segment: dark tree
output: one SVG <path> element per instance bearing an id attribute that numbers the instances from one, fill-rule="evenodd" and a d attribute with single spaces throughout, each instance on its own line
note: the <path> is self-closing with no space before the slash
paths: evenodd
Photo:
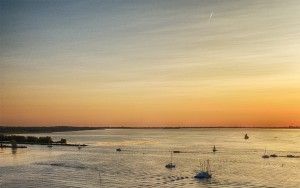
<path id="1" fill-rule="evenodd" d="M 63 144 L 67 144 L 67 140 L 63 138 L 61 138 L 60 143 Z"/>

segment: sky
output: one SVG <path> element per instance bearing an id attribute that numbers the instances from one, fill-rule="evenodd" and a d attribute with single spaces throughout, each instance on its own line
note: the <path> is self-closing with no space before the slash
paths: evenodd
<path id="1" fill-rule="evenodd" d="M 0 126 L 40 126 L 63 125 L 88 126 L 271 126 L 300 126 L 300 1 L 296 0 L 251 0 L 226 0 L 168 1 L 138 0 L 122 1 L 108 0 L 96 1 L 56 0 L 34 1 L 26 0 L 20 1 L 0 0 L 0 93 L 1 97 L 0 116 Z"/>

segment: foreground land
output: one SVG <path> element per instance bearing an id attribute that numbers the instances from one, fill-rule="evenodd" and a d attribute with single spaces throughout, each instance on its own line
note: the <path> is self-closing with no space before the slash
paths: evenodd
<path id="1" fill-rule="evenodd" d="M 51 137 L 48 136 L 44 137 L 27 136 L 15 135 L 8 135 L 0 134 L 0 148 L 8 147 L 17 148 L 25 148 L 27 147 L 19 146 L 17 145 L 21 144 L 40 145 L 50 145 L 69 146 L 87 146 L 84 144 L 69 144 L 66 139 L 62 138 L 61 139 L 57 141 L 53 141 Z"/>

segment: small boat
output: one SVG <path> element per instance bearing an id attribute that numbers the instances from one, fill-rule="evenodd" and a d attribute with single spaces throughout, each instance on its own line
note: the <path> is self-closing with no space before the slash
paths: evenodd
<path id="1" fill-rule="evenodd" d="M 182 153 L 180 151 L 176 150 L 174 151 L 172 152 L 174 153 Z"/>
<path id="2" fill-rule="evenodd" d="M 207 160 L 206 167 L 203 165 L 201 166 L 203 167 L 202 170 L 199 171 L 194 177 L 194 178 L 201 179 L 210 179 L 212 176 L 209 163 L 209 160 Z"/>
<path id="3" fill-rule="evenodd" d="M 275 154 L 272 154 L 269 156 L 274 158 L 279 156 Z"/>
<path id="4" fill-rule="evenodd" d="M 268 156 L 270 155 L 263 155 L 262 158 L 266 158 L 265 159 L 270 157 Z"/>
<path id="5" fill-rule="evenodd" d="M 173 156 L 173 154 L 172 156 L 173 152 L 171 152 L 171 162 L 164 166 L 169 169 L 171 169 L 176 167 L 176 166 L 173 162 L 172 160 Z"/>
<path id="6" fill-rule="evenodd" d="M 117 148 L 116 150 L 117 152 L 121 152 L 121 148 Z"/>
<path id="7" fill-rule="evenodd" d="M 214 154 L 217 150 L 215 146 L 214 144 L 213 150 Z"/>
<path id="8" fill-rule="evenodd" d="M 249 139 L 249 137 L 246 133 L 244 137 L 245 140 Z"/>
<path id="9" fill-rule="evenodd" d="M 262 157 L 262 158 L 266 158 L 264 159 L 269 158 L 269 155 L 266 154 L 266 148 L 264 154 Z"/>
<path id="10" fill-rule="evenodd" d="M 164 167 L 171 169 L 171 168 L 175 168 L 177 166 L 175 164 L 171 163 L 168 164 Z"/>
<path id="11" fill-rule="evenodd" d="M 195 177 L 194 175 L 194 178 L 201 179 L 210 179 L 212 177 L 210 173 L 209 175 L 209 173 L 205 171 L 200 171 L 202 172 L 197 173 Z"/>
<path id="12" fill-rule="evenodd" d="M 295 158 L 295 156 L 290 154 L 286 156 L 289 158 Z"/>
<path id="13" fill-rule="evenodd" d="M 51 148 L 53 147 L 53 145 L 49 145 L 46 147 Z"/>

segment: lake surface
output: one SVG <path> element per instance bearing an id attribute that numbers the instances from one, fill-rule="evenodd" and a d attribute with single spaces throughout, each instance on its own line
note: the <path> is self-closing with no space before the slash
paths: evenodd
<path id="1" fill-rule="evenodd" d="M 200 187 L 294 187 L 300 187 L 300 158 L 290 158 L 282 157 L 265 159 L 261 158 L 266 147 L 267 154 L 285 155 L 289 154 L 300 156 L 300 130 L 290 129 L 107 129 L 101 130 L 39 134 L 29 134 L 36 136 L 43 136 L 48 135 L 56 139 L 65 138 L 71 143 L 89 144 L 84 148 L 57 146 L 50 148 L 46 146 L 33 146 L 29 145 L 27 149 L 19 149 L 15 151 L 8 148 L 0 150 L 0 188 L 23 187 Z M 200 181 L 193 178 L 199 168 L 199 163 L 209 159 L 213 176 L 211 180 Z M 173 161 L 176 165 L 175 169 L 169 170 L 164 167 L 170 160 L 170 150 L 178 150 L 186 153 L 173 153 Z M 218 150 L 215 154 L 211 151 L 214 144 Z M 250 136 L 249 140 L 244 140 L 245 132 Z M 118 147 L 122 148 L 122 152 L 115 152 Z"/>

